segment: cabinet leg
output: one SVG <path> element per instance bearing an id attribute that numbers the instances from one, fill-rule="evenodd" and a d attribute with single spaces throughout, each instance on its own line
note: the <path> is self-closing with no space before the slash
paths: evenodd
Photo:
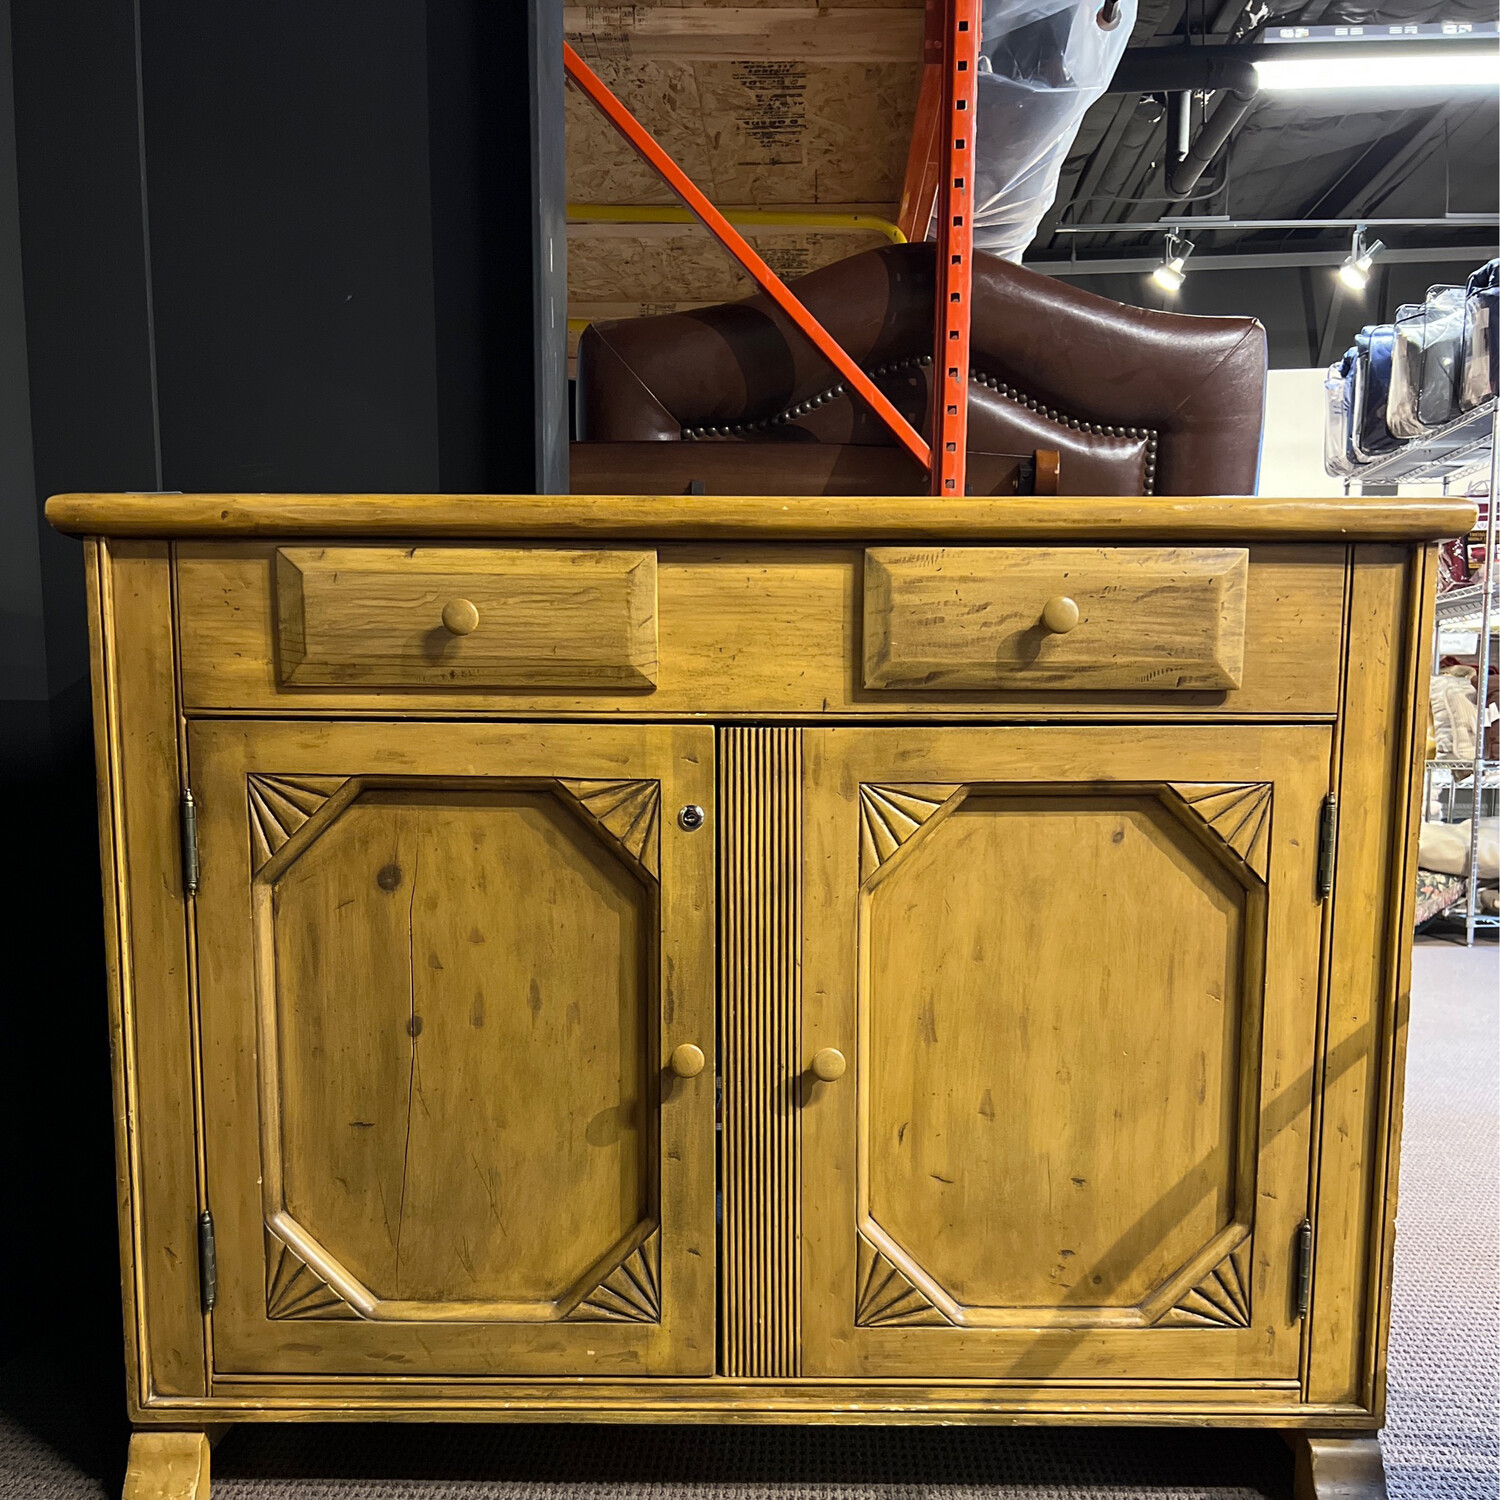
<path id="1" fill-rule="evenodd" d="M 1378 1440 L 1374 1435 L 1353 1437 L 1324 1437 L 1296 1434 L 1293 1438 L 1295 1461 L 1294 1500 L 1387 1500 L 1385 1473 Z"/>
<path id="2" fill-rule="evenodd" d="M 132 1434 L 122 1500 L 210 1500 L 209 1441 L 204 1432 L 138 1432 Z"/>

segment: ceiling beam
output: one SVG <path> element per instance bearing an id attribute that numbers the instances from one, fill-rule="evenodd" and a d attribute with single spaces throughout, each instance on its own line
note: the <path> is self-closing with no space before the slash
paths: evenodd
<path id="1" fill-rule="evenodd" d="M 1138 107 L 1139 97 L 1135 95 L 1122 95 L 1117 98 L 1106 96 L 1107 100 L 1116 105 L 1115 111 L 1081 173 L 1072 183 L 1060 182 L 1056 198 L 1041 220 L 1032 244 L 1043 245 L 1053 238 L 1062 215 L 1072 202 L 1086 202 L 1094 192 L 1101 176 L 1115 153 Z"/>
<path id="2" fill-rule="evenodd" d="M 1256 253 L 1195 254 L 1189 263 L 1190 272 L 1229 270 L 1262 270 L 1309 266 L 1340 266 L 1347 257 L 1346 250 L 1310 250 Z M 1022 263 L 1027 269 L 1058 277 L 1068 278 L 1131 273 L 1148 273 L 1160 265 L 1160 256 L 1082 260 L 1027 260 Z M 1382 251 L 1380 258 L 1382 264 L 1465 263 L 1476 267 L 1494 254 L 1493 246 L 1475 245 L 1466 247 L 1407 248 Z"/>

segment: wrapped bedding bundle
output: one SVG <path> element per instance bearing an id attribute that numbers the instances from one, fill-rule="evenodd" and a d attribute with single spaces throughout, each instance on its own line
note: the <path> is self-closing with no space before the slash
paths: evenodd
<path id="1" fill-rule="evenodd" d="M 1060 171 L 1088 108 L 1104 94 L 1129 40 L 1136 17 L 1136 0 L 1123 0 L 1119 22 L 1107 31 L 1097 23 L 1098 0 L 984 0 L 977 85 L 974 239 L 976 247 L 1018 263 L 1056 196 Z"/>
<path id="2" fill-rule="evenodd" d="M 1392 436 L 1407 440 L 1421 437 L 1426 431 L 1449 423 L 1458 413 L 1459 376 L 1462 360 L 1465 301 L 1465 289 L 1457 287 L 1431 287 L 1424 302 L 1400 307 L 1395 317 L 1386 422 Z"/>
<path id="3" fill-rule="evenodd" d="M 1350 454 L 1350 410 L 1351 388 L 1350 373 L 1351 355 L 1346 354 L 1342 359 L 1329 366 L 1324 378 L 1324 471 L 1331 476 L 1344 477 L 1351 475 L 1357 467 Z"/>

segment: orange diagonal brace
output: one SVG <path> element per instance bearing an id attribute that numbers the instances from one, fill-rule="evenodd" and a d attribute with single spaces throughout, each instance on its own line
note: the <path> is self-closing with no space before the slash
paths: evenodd
<path id="1" fill-rule="evenodd" d="M 926 240 L 932 222 L 940 174 L 939 159 L 945 109 L 942 67 L 924 63 L 897 220 L 898 229 L 910 243 Z"/>
<path id="2" fill-rule="evenodd" d="M 832 364 L 850 387 L 882 419 L 909 453 L 925 466 L 931 467 L 932 453 L 927 443 L 866 374 L 694 184 L 573 49 L 564 44 L 566 72 L 644 161 L 660 176 L 694 214 Z"/>
<path id="3" fill-rule="evenodd" d="M 946 103 L 944 81 L 946 9 L 945 0 L 925 0 L 923 63 L 918 100 L 911 134 L 906 171 L 898 214 L 898 228 L 909 242 L 925 241 L 932 225 L 940 174 L 940 161 Z"/>

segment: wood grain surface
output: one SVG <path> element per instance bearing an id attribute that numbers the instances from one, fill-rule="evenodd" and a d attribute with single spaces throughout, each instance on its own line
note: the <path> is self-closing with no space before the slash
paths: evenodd
<path id="1" fill-rule="evenodd" d="M 130 1415 L 132 1500 L 204 1496 L 207 1452 L 196 1429 L 231 1420 L 1210 1422 L 1308 1430 L 1301 1495 L 1379 1495 L 1370 1449 L 1337 1446 L 1378 1426 L 1383 1406 L 1410 941 L 1410 884 L 1433 575 L 1428 536 L 1465 529 L 1473 508 L 1454 501 L 815 501 L 609 498 L 81 496 L 52 502 L 59 525 L 129 534 L 88 545 Z M 864 687 L 866 548 L 926 542 L 945 556 L 1000 542 L 1023 561 L 987 575 L 996 588 L 1065 551 L 1246 552 L 1241 685 L 1168 691 Z M 495 556 L 656 557 L 656 688 L 289 684 L 278 674 L 277 549 L 357 554 L 350 576 L 478 558 L 420 599 L 460 648 L 483 638 L 497 605 L 474 584 Z M 327 654 L 346 668 L 412 600 L 392 595 Z M 207 1206 L 216 1228 L 218 1302 L 202 1313 L 195 1225 Z M 188 784 L 199 808 L 200 889 L 184 890 L 179 805 Z M 1079 614 L 1032 599 L 1059 643 L 1086 640 L 1090 600 L 1066 575 Z M 1321 802 L 1340 803 L 1331 899 L 1316 882 Z M 1297 1316 L 1298 1243 L 1304 1215 L 1313 1231 L 1311 1312 Z M 538 611 L 525 655 L 579 633 Z"/>
<path id="2" fill-rule="evenodd" d="M 131 1438 L 122 1500 L 210 1500 L 210 1447 L 208 1439 L 203 1432 L 136 1432 Z"/>
<path id="3" fill-rule="evenodd" d="M 1030 711 L 1054 713 L 1331 714 L 1337 709 L 1346 548 L 1325 544 L 1251 547 L 1245 602 L 1245 650 L 1240 687 L 1231 689 L 1091 690 L 1078 685 L 1018 687 L 1010 690 L 866 688 L 863 680 L 864 548 L 803 545 L 712 547 L 665 545 L 657 550 L 659 661 L 654 691 L 514 689 L 320 687 L 283 684 L 276 669 L 275 548 L 267 544 L 182 542 L 177 547 L 184 697 L 190 713 L 238 709 L 327 714 L 445 713 L 599 717 L 806 716 L 839 710 L 868 716 L 913 711 L 925 718 Z"/>
<path id="4" fill-rule="evenodd" d="M 1201 540 L 1435 540 L 1467 533 L 1475 525 L 1476 507 L 1469 499 L 1417 497 L 1324 497 L 1310 500 L 1263 497 L 1068 497 L 952 498 L 806 497 L 142 494 L 79 494 L 53 496 L 47 503 L 47 518 L 57 529 L 76 535 L 172 537 L 527 538 L 539 537 L 704 540 L 772 538 L 809 540 L 841 538 L 868 541 L 1055 540 L 1191 542 Z"/>
<path id="5" fill-rule="evenodd" d="M 89 583 L 94 630 L 93 697 L 106 920 L 111 1049 L 115 1075 L 117 1164 L 128 1371 L 132 1401 L 207 1394 L 206 1329 L 199 1302 L 197 1232 L 200 1198 L 193 991 L 178 815 L 182 787 L 170 568 L 167 544 L 128 541 L 98 545 L 90 559 Z"/>
<path id="6" fill-rule="evenodd" d="M 221 1123 L 207 1142 L 220 1254 L 214 1349 L 218 1369 L 355 1373 L 399 1365 L 413 1373 L 706 1373 L 714 1367 L 713 1074 L 676 1079 L 666 1061 L 685 1042 L 713 1055 L 713 836 L 659 817 L 659 804 L 713 803 L 713 734 L 705 728 L 293 725 L 197 724 L 189 734 L 204 854 L 198 918 L 209 1116 Z M 250 777 L 260 785 L 301 785 L 326 794 L 267 860 L 257 849 Z"/>
<path id="7" fill-rule="evenodd" d="M 809 887 L 804 946 L 804 1051 L 835 1045 L 852 1058 L 849 1076 L 813 1090 L 803 1112 L 804 1371 L 824 1376 L 933 1376 L 1295 1379 L 1302 1340 L 1293 1300 L 1295 1232 L 1308 1204 L 1307 1153 L 1321 908 L 1314 887 L 1316 832 L 1327 776 L 1328 731 L 1224 726 L 1131 731 L 1081 727 L 808 729 L 805 818 Z M 1257 817 L 1257 788 L 1272 788 L 1265 876 L 1236 850 L 1191 788 L 1243 786 L 1243 818 Z M 874 863 L 859 853 L 872 790 L 886 808 L 889 853 Z"/>
<path id="8" fill-rule="evenodd" d="M 594 687 L 649 689 L 654 683 L 657 661 L 655 552 L 642 550 L 531 548 L 402 548 L 349 546 L 279 548 L 275 557 L 279 678 L 288 684 L 355 684 L 371 687 L 429 686 Z"/>
<path id="9" fill-rule="evenodd" d="M 801 1371 L 800 1191 L 801 1147 L 799 1128 L 803 1066 L 800 1043 L 802 904 L 802 730 L 794 728 L 748 727 L 720 730 L 720 1023 L 724 1046 L 722 1175 L 723 1215 L 722 1340 L 724 1373 L 731 1377 L 794 1379 Z"/>
<path id="10" fill-rule="evenodd" d="M 1248 554 L 1245 549 L 988 547 L 871 548 L 864 565 L 864 686 L 955 689 L 1022 687 L 1181 690 L 1238 688 L 1243 676 Z"/>

